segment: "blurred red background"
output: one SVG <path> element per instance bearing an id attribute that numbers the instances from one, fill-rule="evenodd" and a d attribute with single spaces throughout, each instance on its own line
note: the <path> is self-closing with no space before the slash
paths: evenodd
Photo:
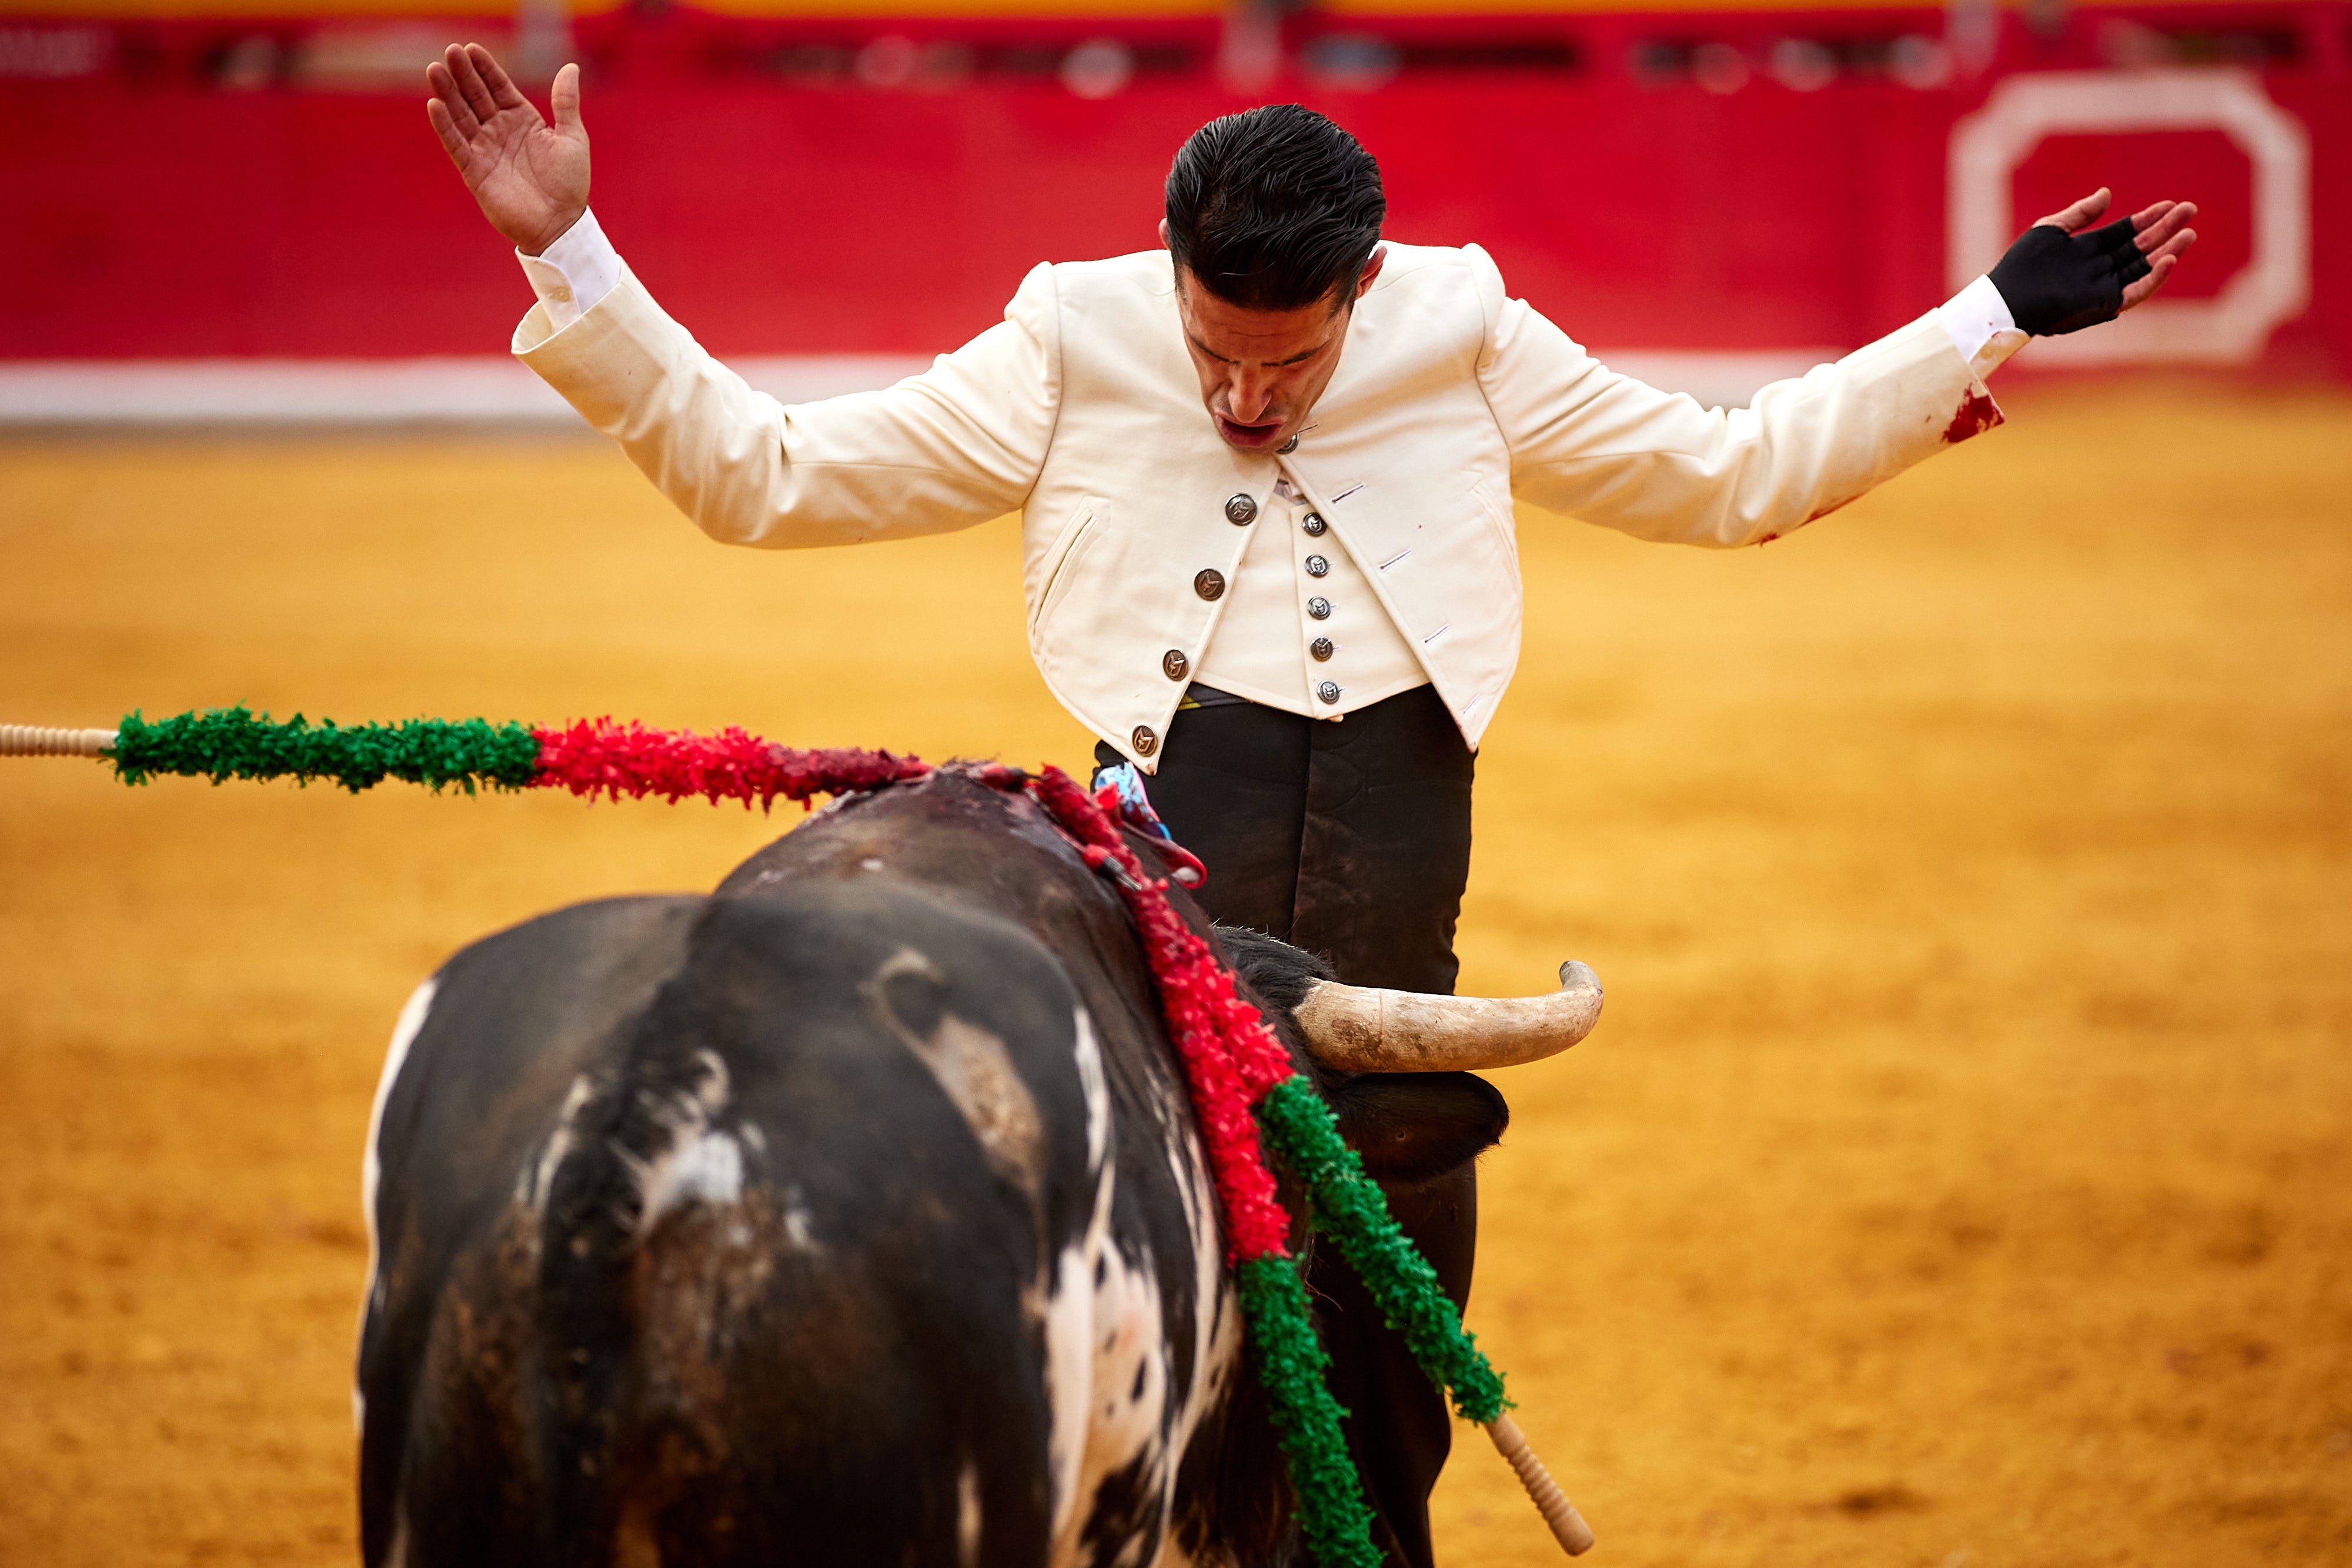
<path id="1" fill-rule="evenodd" d="M 425 126 L 420 68 L 438 40 L 478 37 L 537 67 L 583 60 L 599 217 L 655 293 L 720 353 L 929 352 L 953 346 L 993 319 L 1027 267 L 1150 246 L 1167 159 L 1193 126 L 1249 102 L 1297 98 L 1348 124 L 1382 160 L 1397 239 L 1487 246 L 1512 287 L 1590 344 L 1677 350 L 1844 349 L 1899 325 L 1948 292 L 1947 167 L 1955 130 L 2004 82 L 2047 73 L 2104 73 L 2162 93 L 2184 73 L 2236 72 L 2308 141 L 2308 299 L 2254 343 L 2253 363 L 2291 372 L 2352 375 L 2352 306 L 2326 286 L 2327 258 L 2352 247 L 2352 7 L 2256 4 L 2063 8 L 1465 14 L 1311 11 L 1188 15 L 844 16 L 718 14 L 656 4 L 583 16 L 21 16 L 0 22 L 0 360 L 496 354 L 530 295 Z M 2256 204 L 2248 152 L 2219 129 L 2053 134 L 2011 172 L 2011 227 L 2105 182 L 2126 207 L 2165 194 L 2197 198 L 2202 243 L 2172 297 L 2210 298 L 2250 262 Z"/>

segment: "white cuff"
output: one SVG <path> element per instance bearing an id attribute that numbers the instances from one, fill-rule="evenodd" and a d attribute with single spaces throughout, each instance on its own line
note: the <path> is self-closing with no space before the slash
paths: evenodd
<path id="1" fill-rule="evenodd" d="M 1937 310 L 1937 317 L 1959 353 L 1968 361 L 1974 374 L 1981 381 L 2026 343 L 2028 335 L 2017 328 L 2006 301 L 1987 276 L 1979 276 Z"/>
<path id="2" fill-rule="evenodd" d="M 591 210 L 584 210 L 581 217 L 537 257 L 517 251 L 517 256 L 554 330 L 561 331 L 594 307 L 619 283 L 622 263 Z"/>

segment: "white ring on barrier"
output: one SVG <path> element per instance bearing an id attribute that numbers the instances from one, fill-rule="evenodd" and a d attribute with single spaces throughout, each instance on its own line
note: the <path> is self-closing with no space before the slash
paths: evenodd
<path id="1" fill-rule="evenodd" d="M 2242 364 L 2259 358 L 2273 329 L 2303 312 L 2310 295 L 2310 148 L 2302 121 L 2270 99 L 2252 71 L 2219 69 L 2027 73 L 2000 81 L 1980 110 L 1955 123 L 1948 152 L 1948 277 L 1956 291 L 1987 270 L 2029 222 L 2011 212 L 2011 174 L 2051 134 L 2213 130 L 2223 133 L 2251 161 L 2254 229 L 2250 260 L 2210 299 L 2157 298 L 2095 330 L 2040 340 L 2032 357 L 2038 365 L 2074 367 L 2157 361 Z"/>

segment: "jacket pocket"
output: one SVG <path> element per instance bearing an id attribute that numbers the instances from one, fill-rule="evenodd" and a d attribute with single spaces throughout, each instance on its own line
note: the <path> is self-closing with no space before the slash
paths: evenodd
<path id="1" fill-rule="evenodd" d="M 1081 501 L 1060 528 L 1042 560 L 1042 575 L 1037 591 L 1028 605 L 1027 626 L 1033 643 L 1040 626 L 1068 592 L 1079 573 L 1075 570 L 1096 536 L 1104 504 L 1097 498 L 1088 497 Z"/>
<path id="2" fill-rule="evenodd" d="M 1517 548 L 1515 513 L 1507 499 L 1497 501 L 1485 479 L 1474 483 L 1474 493 L 1491 536 L 1497 544 L 1515 579 L 1519 570 L 1518 551 Z"/>

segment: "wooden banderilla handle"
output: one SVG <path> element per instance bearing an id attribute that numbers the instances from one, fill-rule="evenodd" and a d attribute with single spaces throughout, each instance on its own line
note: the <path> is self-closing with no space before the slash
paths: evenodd
<path id="1" fill-rule="evenodd" d="M 72 756 L 92 758 L 102 757 L 117 739 L 116 730 L 97 728 L 48 728 L 29 726 L 0 725 L 0 756 Z"/>
<path id="2" fill-rule="evenodd" d="M 1517 1475 L 1528 1495 L 1562 1548 L 1570 1557 L 1579 1555 L 1594 1546 L 1596 1536 L 1527 1442 L 1525 1437 L 1507 1415 L 1501 1415 L 1486 1427 L 1495 1445 Z"/>

